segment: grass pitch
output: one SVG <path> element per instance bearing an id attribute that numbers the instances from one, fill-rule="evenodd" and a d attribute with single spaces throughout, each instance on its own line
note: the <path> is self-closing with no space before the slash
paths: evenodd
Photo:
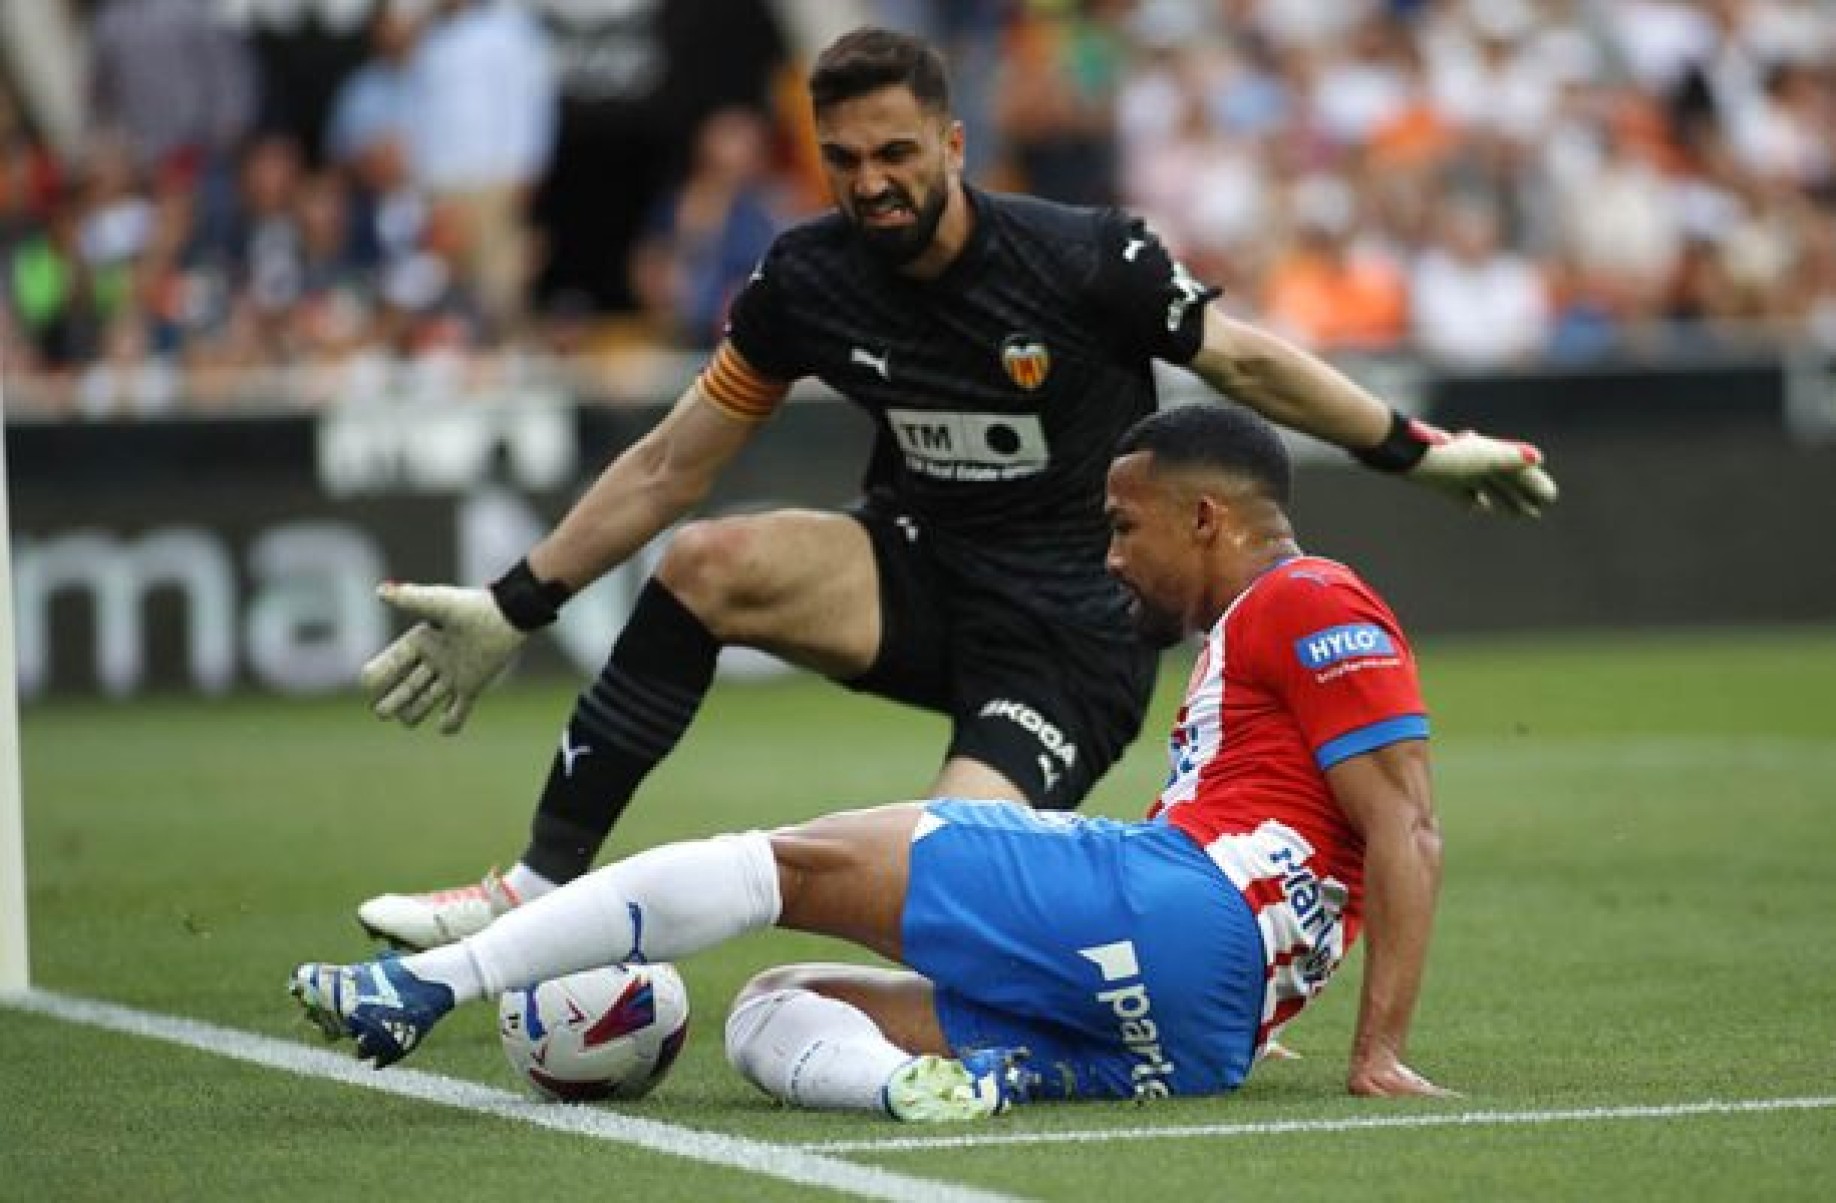
<path id="1" fill-rule="evenodd" d="M 725 1000 L 751 971 L 782 960 L 848 956 L 841 945 L 774 932 L 687 962 L 697 1019 L 684 1061 L 651 1100 L 597 1111 L 711 1133 L 892 1172 L 887 1197 L 925 1197 L 922 1182 L 1019 1198 L 1826 1198 L 1836 1180 L 1836 874 L 1836 629 L 1617 638 L 1429 643 L 1422 649 L 1448 855 L 1441 918 L 1412 1060 L 1465 1098 L 1442 1103 L 1372 1103 L 1342 1096 L 1343 1061 L 1357 992 L 1355 967 L 1288 1036 L 1304 1060 L 1266 1066 L 1232 1099 L 1031 1108 L 995 1124 L 939 1131 L 776 1109 L 727 1069 L 718 1045 Z M 51 703 L 26 710 L 23 735 L 34 979 L 42 989 L 227 1027 L 304 1050 L 323 1047 L 296 1017 L 282 983 L 295 960 L 355 958 L 368 949 L 349 912 L 368 893 L 451 884 L 515 856 L 570 688 L 518 683 L 495 693 L 457 740 L 378 725 L 355 699 Z M 810 1185 L 302 1076 L 22 1011 L 0 1009 L 0 1199 L 284 1200 L 360 1192 L 400 1200 L 506 1197 L 778 1200 L 825 1193 Z M 793 820 L 838 807 L 907 796 L 927 781 L 945 732 L 941 721 L 801 679 L 721 687 L 679 753 L 654 776 L 608 850 L 612 856 L 670 838 Z M 489 1006 L 451 1019 L 410 1064 L 422 1070 L 508 1090 Z M 1146 737 L 1101 787 L 1092 811 L 1134 817 L 1154 792 L 1183 665 L 1170 664 Z M 1707 1100 L 1764 1102 L 1756 1111 L 1689 1111 Z M 1481 1113 L 1513 1123 L 1450 1122 Z"/>

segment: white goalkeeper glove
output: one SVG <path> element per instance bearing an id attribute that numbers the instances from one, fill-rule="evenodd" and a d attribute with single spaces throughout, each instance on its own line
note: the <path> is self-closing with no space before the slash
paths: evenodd
<path id="1" fill-rule="evenodd" d="M 1397 413 L 1385 440 L 1376 447 L 1352 452 L 1356 458 L 1373 468 L 1396 473 L 1465 501 L 1481 511 L 1536 517 L 1559 498 L 1559 488 L 1544 468 L 1542 452 L 1532 444 L 1487 436 L 1470 430 L 1453 433 Z"/>
<path id="2" fill-rule="evenodd" d="M 377 590 L 380 599 L 420 621 L 363 666 L 358 680 L 371 697 L 374 714 L 413 729 L 437 709 L 444 708 L 439 726 L 444 735 L 461 730 L 477 697 L 498 678 L 531 632 L 554 621 L 559 604 L 567 598 L 566 587 L 537 581 L 523 561 L 488 589 L 447 586 L 386 583 Z"/>

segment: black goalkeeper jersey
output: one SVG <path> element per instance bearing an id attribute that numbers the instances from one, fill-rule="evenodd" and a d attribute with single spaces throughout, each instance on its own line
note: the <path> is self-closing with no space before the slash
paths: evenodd
<path id="1" fill-rule="evenodd" d="M 1075 208 L 1031 198 L 968 191 L 975 218 L 970 240 L 957 260 L 935 281 L 913 281 L 873 258 L 838 213 L 819 218 L 781 234 L 731 309 L 728 338 L 758 372 L 787 382 L 813 375 L 871 413 L 878 435 L 864 484 L 916 518 L 941 561 L 976 589 L 1095 632 L 1128 638 L 1123 595 L 1102 567 L 1109 532 L 1102 512 L 1106 472 L 1121 432 L 1158 405 L 1150 360 L 1187 363 L 1200 347 L 1205 304 L 1216 292 L 1196 282 L 1141 221 L 1114 209 Z"/>

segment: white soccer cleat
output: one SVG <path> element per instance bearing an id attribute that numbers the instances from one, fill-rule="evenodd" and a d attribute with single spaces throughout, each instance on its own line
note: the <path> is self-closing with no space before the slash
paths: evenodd
<path id="1" fill-rule="evenodd" d="M 358 921 L 367 933 L 396 947 L 418 951 L 453 943 L 479 932 L 522 901 L 494 871 L 478 883 L 420 894 L 385 894 L 365 901 L 357 910 Z"/>
<path id="2" fill-rule="evenodd" d="M 1018 1103 L 1028 1101 L 1035 1078 L 1020 1067 L 1028 1054 L 1022 1049 L 988 1049 L 966 1054 L 961 1060 L 929 1055 L 916 1057 L 897 1069 L 882 1091 L 885 1108 L 893 1117 L 906 1122 L 950 1122 L 971 1121 L 999 1115 Z"/>

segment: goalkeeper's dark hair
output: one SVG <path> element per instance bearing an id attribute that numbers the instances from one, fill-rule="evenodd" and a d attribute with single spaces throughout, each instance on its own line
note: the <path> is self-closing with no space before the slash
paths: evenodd
<path id="1" fill-rule="evenodd" d="M 947 70 L 940 54 L 924 40 L 909 34 L 877 27 L 862 27 L 843 35 L 822 51 L 813 64 L 808 83 L 813 109 L 819 113 L 835 104 L 894 86 L 905 86 L 922 105 L 933 112 L 948 113 L 951 104 Z"/>
<path id="2" fill-rule="evenodd" d="M 1256 413 L 1237 405 L 1200 403 L 1164 409 L 1139 420 L 1121 436 L 1115 454 L 1119 457 L 1139 452 L 1151 453 L 1156 469 L 1210 469 L 1237 475 L 1249 481 L 1259 493 L 1285 507 L 1291 496 L 1292 468 L 1285 446 L 1273 427 Z"/>

